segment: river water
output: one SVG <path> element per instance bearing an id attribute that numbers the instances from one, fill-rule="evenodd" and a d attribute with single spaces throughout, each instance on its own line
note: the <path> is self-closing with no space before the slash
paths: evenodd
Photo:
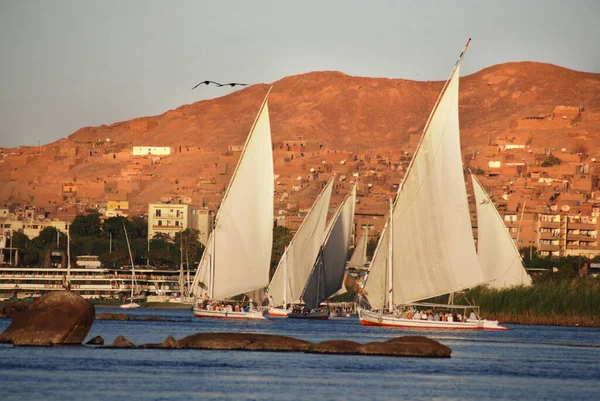
<path id="1" fill-rule="evenodd" d="M 101 335 L 109 345 L 120 334 L 136 344 L 162 342 L 169 334 L 178 339 L 199 332 L 224 331 L 280 334 L 317 342 L 329 339 L 347 339 L 363 343 L 385 340 L 402 335 L 426 335 L 453 349 L 452 359 L 440 359 L 379 357 L 260 352 L 191 350 L 103 349 L 89 346 L 40 348 L 0 345 L 0 400 L 262 400 L 430 400 L 434 399 L 477 400 L 491 399 L 600 400 L 600 329 L 517 325 L 507 325 L 512 330 L 495 332 L 406 330 L 360 326 L 358 319 L 332 319 L 328 321 L 272 320 L 258 322 L 193 318 L 191 311 L 138 309 L 127 313 L 139 316 L 157 316 L 175 319 L 191 319 L 191 322 L 147 322 L 95 321 L 87 338 Z M 10 319 L 0 319 L 0 331 L 10 324 Z M 123 312 L 116 309 L 97 309 L 97 312 Z"/>

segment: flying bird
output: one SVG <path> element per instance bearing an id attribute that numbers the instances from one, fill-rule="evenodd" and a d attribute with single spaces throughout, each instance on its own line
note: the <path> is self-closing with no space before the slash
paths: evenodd
<path id="1" fill-rule="evenodd" d="M 232 87 L 237 86 L 246 86 L 249 84 L 241 83 L 236 83 L 234 82 L 230 83 L 226 83 L 222 84 L 214 81 L 210 81 L 206 80 L 207 81 L 203 81 L 195 85 L 192 89 L 192 90 L 203 84 L 207 85 L 212 84 L 216 85 L 217 87 L 230 86 Z"/>

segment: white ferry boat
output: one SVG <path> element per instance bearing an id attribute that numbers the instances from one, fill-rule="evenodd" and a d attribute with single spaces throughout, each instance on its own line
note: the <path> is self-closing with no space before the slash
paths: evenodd
<path id="1" fill-rule="evenodd" d="M 38 297 L 51 291 L 59 291 L 64 290 L 67 277 L 69 274 L 70 287 L 72 291 L 88 299 L 118 299 L 127 294 L 131 291 L 131 271 L 127 269 L 110 269 L 101 267 L 77 268 L 53 268 L 0 266 L 0 300 L 8 299 L 14 297 L 21 299 L 25 298 Z M 169 296 L 178 296 L 180 292 L 180 272 L 174 270 L 156 269 L 136 267 L 136 279 L 140 292 L 149 295 L 163 294 Z"/>

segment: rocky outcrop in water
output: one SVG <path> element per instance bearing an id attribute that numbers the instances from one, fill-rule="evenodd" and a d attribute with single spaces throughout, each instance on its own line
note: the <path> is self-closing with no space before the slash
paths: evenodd
<path id="1" fill-rule="evenodd" d="M 199 333 L 184 338 L 178 341 L 181 348 L 204 349 L 237 350 L 254 350 L 258 351 L 262 350 L 271 351 L 308 351 L 312 343 L 306 341 L 284 336 L 263 334 L 245 333 Z"/>
<path id="2" fill-rule="evenodd" d="M 134 344 L 128 340 L 123 336 L 118 336 L 114 341 L 111 347 L 124 348 L 136 348 L 135 344 Z"/>
<path id="3" fill-rule="evenodd" d="M 191 322 L 191 319 L 175 319 L 165 318 L 154 316 L 143 316 L 137 317 L 128 315 L 124 313 L 114 313 L 104 312 L 96 315 L 96 320 L 103 320 L 126 321 L 149 321 L 172 322 Z"/>
<path id="4" fill-rule="evenodd" d="M 324 354 L 346 354 L 380 356 L 440 357 L 450 357 L 452 352 L 450 348 L 426 337 L 414 336 L 398 337 L 388 341 L 363 344 L 347 340 L 327 340 L 317 344 L 306 341 L 285 336 L 249 333 L 199 333 L 177 340 L 170 336 L 162 343 L 141 345 L 136 348 L 188 349 L 233 350 L 258 351 L 319 353 Z M 135 348 L 136 346 L 120 336 L 111 347 L 124 347 Z"/>
<path id="5" fill-rule="evenodd" d="M 29 308 L 20 312 L 15 315 L 11 324 L 0 336 L 0 343 L 11 343 L 15 345 L 36 346 L 69 345 L 80 345 L 85 339 L 94 321 L 95 313 L 94 306 L 82 297 L 71 292 L 57 291 L 45 295 L 35 300 Z"/>
<path id="6" fill-rule="evenodd" d="M 5 302 L 7 303 L 0 304 L 0 318 L 13 318 L 17 313 L 27 309 L 28 305 L 22 302 L 17 301 Z"/>
<path id="7" fill-rule="evenodd" d="M 103 345 L 105 341 L 104 340 L 101 336 L 98 336 L 94 337 L 85 344 L 87 345 Z"/>

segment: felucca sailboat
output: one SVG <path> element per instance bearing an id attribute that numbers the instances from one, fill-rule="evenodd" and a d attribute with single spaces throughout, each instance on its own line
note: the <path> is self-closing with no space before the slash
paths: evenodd
<path id="1" fill-rule="evenodd" d="M 385 226 L 373 258 L 362 293 L 369 301 L 372 310 L 360 309 L 359 314 L 362 325 L 369 325 L 424 328 L 478 329 L 503 329 L 498 323 L 480 319 L 474 312 L 469 320 L 465 315 L 458 321 L 446 314 L 433 313 L 443 305 L 415 303 L 423 300 L 473 287 L 485 282 L 485 278 L 480 268 L 473 239 L 461 158 L 458 110 L 459 86 L 459 72 L 463 55 L 468 46 L 467 42 L 444 87 L 425 126 L 423 135 L 398 191 L 395 201 L 390 199 L 389 220 Z M 424 319 L 419 311 L 432 311 Z M 414 319 L 413 310 L 420 319 Z M 463 308 L 463 315 L 467 314 L 467 308 Z"/>
<path id="2" fill-rule="evenodd" d="M 255 309 L 252 303 L 240 304 L 227 299 L 265 287 L 268 283 L 272 243 L 274 178 L 271 135 L 267 98 L 267 94 L 251 129 L 240 158 L 215 219 L 214 229 L 210 236 L 192 285 L 192 291 L 197 300 L 193 310 L 196 317 L 264 319 L 264 310 Z"/>
<path id="3" fill-rule="evenodd" d="M 356 188 L 354 184 L 352 189 L 337 209 L 332 218 L 326 230 L 322 245 L 311 273 L 302 292 L 301 299 L 307 310 L 303 311 L 293 311 L 287 316 L 291 318 L 327 319 L 330 314 L 328 310 L 318 310 L 320 304 L 338 291 L 342 286 L 347 260 L 348 251 L 352 234 L 356 199 Z"/>
<path id="4" fill-rule="evenodd" d="M 323 242 L 323 235 L 325 231 L 327 214 L 333 185 L 333 178 L 331 178 L 317 198 L 286 249 L 271 280 L 268 290 L 270 306 L 269 311 L 269 317 L 287 317 L 291 310 L 288 305 L 299 302 L 304 288 L 309 278 Z"/>

